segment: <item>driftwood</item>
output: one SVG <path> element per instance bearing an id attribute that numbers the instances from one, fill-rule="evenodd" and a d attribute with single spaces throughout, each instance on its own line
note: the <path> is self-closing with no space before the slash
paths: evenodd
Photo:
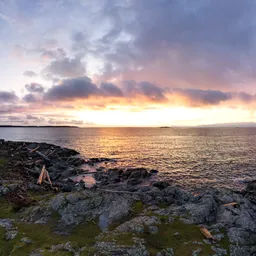
<path id="1" fill-rule="evenodd" d="M 41 171 L 40 175 L 38 179 L 37 184 L 41 185 L 42 183 L 45 179 L 45 174 L 46 168 L 45 170 L 45 165 L 44 165 Z"/>
<path id="2" fill-rule="evenodd" d="M 40 184 L 45 183 L 49 185 L 50 185 L 53 190 L 58 191 L 58 188 L 54 187 L 53 186 L 50 176 L 48 171 L 46 170 L 45 165 L 44 165 L 41 172 L 39 177 L 38 180 L 37 184 L 42 185 Z"/>
<path id="3" fill-rule="evenodd" d="M 48 157 L 54 153 L 56 151 L 54 150 L 50 152 L 47 154 L 47 158 Z"/>
<path id="4" fill-rule="evenodd" d="M 47 170 L 46 173 L 46 177 L 52 188 L 52 182 L 50 178 L 50 176 Z"/>
<path id="5" fill-rule="evenodd" d="M 208 239 L 216 240 L 212 235 L 209 230 L 203 227 L 200 227 L 200 230 L 203 235 Z"/>
<path id="6" fill-rule="evenodd" d="M 32 153 L 37 151 L 40 147 L 39 145 L 38 147 L 37 147 L 34 149 L 30 150 L 29 154 L 30 153 Z"/>
<path id="7" fill-rule="evenodd" d="M 223 206 L 237 206 L 239 204 L 237 202 L 233 202 L 231 203 L 230 203 L 222 205 Z"/>
<path id="8" fill-rule="evenodd" d="M 38 151 L 35 151 L 38 155 L 45 159 L 45 160 L 50 161 L 50 160 L 46 155 L 41 152 L 37 150 Z"/>
<path id="9" fill-rule="evenodd" d="M 45 178 L 45 165 L 44 165 L 38 179 L 37 184 L 41 185 Z"/>

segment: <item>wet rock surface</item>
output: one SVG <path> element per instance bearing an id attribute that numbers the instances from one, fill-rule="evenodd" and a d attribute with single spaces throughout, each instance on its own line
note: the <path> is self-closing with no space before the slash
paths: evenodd
<path id="1" fill-rule="evenodd" d="M 0 255 L 132 255 L 226 255 L 236 256 L 247 255 L 256 255 L 256 224 L 255 181 L 250 182 L 246 189 L 241 192 L 224 189 L 216 189 L 210 188 L 202 193 L 195 195 L 171 183 L 152 180 L 153 172 L 143 168 L 111 169 L 98 168 L 95 172 L 96 185 L 89 189 L 84 182 L 76 182 L 68 178 L 72 175 L 89 172 L 80 167 L 86 162 L 77 157 L 78 152 L 46 144 L 5 142 L 1 140 L 0 151 L 0 166 Z M 36 182 L 43 164 L 45 164 L 58 190 L 54 190 L 47 184 L 39 186 Z M 200 232 L 200 227 L 206 228 L 215 239 L 208 239 Z M 35 152 L 29 152 L 39 146 L 38 150 L 51 160 L 45 160 Z M 91 165 L 108 159 L 91 159 Z"/>

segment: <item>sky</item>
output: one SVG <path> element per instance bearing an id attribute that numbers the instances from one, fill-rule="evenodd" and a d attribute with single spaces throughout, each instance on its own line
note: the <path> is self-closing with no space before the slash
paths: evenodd
<path id="1" fill-rule="evenodd" d="M 256 122 L 256 16 L 256 1 L 246 0 L 117 0 L 0 0 L 0 124 L 27 125 L 75 125 L 85 127 L 106 126 L 191 126 L 223 123 Z"/>

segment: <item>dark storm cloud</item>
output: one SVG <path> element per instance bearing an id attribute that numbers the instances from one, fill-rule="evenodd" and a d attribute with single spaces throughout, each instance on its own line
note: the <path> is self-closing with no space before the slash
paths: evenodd
<path id="1" fill-rule="evenodd" d="M 36 103 L 38 101 L 35 95 L 31 93 L 28 94 L 23 97 L 23 101 L 25 101 L 27 103 Z"/>
<path id="2" fill-rule="evenodd" d="M 203 105 L 217 105 L 222 102 L 230 100 L 235 97 L 229 92 L 225 92 L 214 90 L 209 90 L 189 89 L 174 89 L 173 92 L 186 97 L 191 104 L 196 105 L 198 104 Z"/>
<path id="3" fill-rule="evenodd" d="M 164 90 L 151 83 L 147 82 L 139 82 L 137 86 L 139 90 L 139 92 L 148 98 L 154 101 L 161 101 L 166 100 L 165 96 L 164 95 Z"/>
<path id="4" fill-rule="evenodd" d="M 18 98 L 15 94 L 15 93 L 12 92 L 0 91 L 0 103 L 5 103 L 14 102 L 18 100 Z"/>
<path id="5" fill-rule="evenodd" d="M 42 85 L 37 83 L 29 83 L 31 84 L 26 84 L 25 87 L 28 92 L 33 93 L 43 93 L 44 91 L 44 89 Z"/>
<path id="6" fill-rule="evenodd" d="M 105 70 L 105 75 L 115 76 L 128 71 L 139 73 L 146 72 L 142 79 L 146 79 L 152 71 L 163 76 L 171 81 L 175 79 L 186 82 L 186 86 L 205 89 L 227 87 L 237 82 L 254 77 L 256 67 L 255 63 L 256 51 L 254 44 L 255 32 L 255 21 L 254 16 L 256 9 L 256 2 L 249 0 L 211 0 L 207 1 L 203 0 L 196 1 L 186 0 L 179 1 L 175 0 L 143 0 L 139 1 L 131 0 L 124 4 L 114 1 L 105 1 L 105 6 L 101 10 L 102 17 L 106 17 L 111 21 L 112 27 L 97 43 L 92 42 L 91 51 L 105 59 L 106 67 L 115 67 Z M 83 41 L 83 37 L 79 35 L 78 40 Z"/>
<path id="7" fill-rule="evenodd" d="M 111 83 L 101 83 L 100 88 L 104 95 L 105 94 L 107 96 L 116 97 L 120 97 L 124 96 L 122 90 L 115 85 Z"/>
<path id="8" fill-rule="evenodd" d="M 84 75 L 86 70 L 85 69 L 84 64 L 82 63 L 80 58 L 69 58 L 65 57 L 65 58 L 55 60 L 50 63 L 42 72 L 43 76 L 47 76 L 58 77 L 67 78 L 83 76 Z"/>
<path id="9" fill-rule="evenodd" d="M 69 79 L 63 80 L 62 84 L 60 85 L 56 85 L 51 88 L 46 92 L 45 97 L 46 100 L 60 100 L 60 101 L 76 99 L 85 99 L 93 95 L 98 95 L 100 94 L 99 90 L 96 85 L 92 83 L 92 82 L 89 78 L 85 77 L 81 77 L 79 78 Z"/>
<path id="10" fill-rule="evenodd" d="M 161 102 L 167 100 L 164 94 L 164 90 L 151 83 L 147 82 L 143 82 L 137 83 L 134 81 L 127 81 L 123 83 L 121 87 L 119 87 L 111 83 L 102 83 L 98 86 L 91 81 L 88 77 L 81 77 L 79 78 L 67 79 L 63 80 L 60 85 L 56 85 L 52 87 L 45 93 L 44 97 L 46 100 L 67 101 L 77 99 L 86 99 L 90 97 L 95 97 L 112 98 L 121 97 L 125 99 L 130 99 L 142 96 L 148 100 L 157 102 Z"/>
<path id="11" fill-rule="evenodd" d="M 134 81 L 124 81 L 122 85 L 124 91 L 126 95 L 130 97 L 143 96 L 150 100 L 155 101 L 163 101 L 167 100 L 164 94 L 164 90 L 156 85 L 153 84 L 149 82 L 144 81 L 144 82 L 137 83 Z"/>
<path id="12" fill-rule="evenodd" d="M 33 71 L 27 70 L 29 71 L 26 71 L 22 74 L 25 76 L 32 77 L 36 77 L 37 75 L 38 74 Z"/>

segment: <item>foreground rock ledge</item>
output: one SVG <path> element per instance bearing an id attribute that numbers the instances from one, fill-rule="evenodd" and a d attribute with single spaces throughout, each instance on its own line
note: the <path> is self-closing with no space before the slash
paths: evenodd
<path id="1" fill-rule="evenodd" d="M 9 142 L 2 142 L 4 146 L 0 148 L 0 180 L 1 184 L 0 189 L 0 255 L 133 255 L 232 255 L 236 256 L 247 255 L 256 255 L 256 225 L 255 182 L 250 183 L 247 190 L 240 193 L 225 189 L 210 189 L 199 195 L 194 195 L 173 185 L 165 184 L 157 184 L 140 187 L 135 185 L 131 190 L 131 185 L 122 187 L 122 191 L 100 190 L 102 188 L 87 189 L 81 185 L 74 185 L 70 192 L 55 192 L 47 188 L 30 189 L 37 179 L 31 178 L 31 182 L 26 181 L 31 174 L 24 175 L 23 170 L 23 164 L 28 156 L 24 149 L 22 162 L 17 149 L 17 144 Z M 67 167 L 74 166 L 69 155 L 62 155 L 62 148 L 51 149 L 60 151 L 54 157 L 61 158 L 64 163 L 71 163 Z M 200 226 L 207 228 L 211 233 L 215 240 L 206 239 L 200 231 Z M 25 203 L 21 204 L 19 200 L 19 196 L 27 198 Z M 15 164 L 20 158 L 20 163 L 15 168 Z M 8 155 L 13 151 L 13 159 Z M 238 204 L 224 206 L 234 202 Z M 63 167 L 63 172 L 67 171 Z"/>

